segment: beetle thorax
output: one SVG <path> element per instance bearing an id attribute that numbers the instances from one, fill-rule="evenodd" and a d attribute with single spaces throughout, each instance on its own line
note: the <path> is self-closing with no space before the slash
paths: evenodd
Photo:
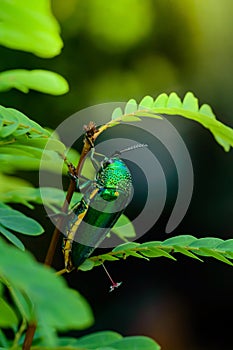
<path id="1" fill-rule="evenodd" d="M 110 158 L 103 162 L 102 166 L 97 174 L 96 179 L 97 184 L 102 187 L 107 189 L 120 190 L 125 192 L 129 192 L 131 188 L 132 184 L 132 179 L 131 174 L 128 168 L 124 162 L 118 158 Z"/>

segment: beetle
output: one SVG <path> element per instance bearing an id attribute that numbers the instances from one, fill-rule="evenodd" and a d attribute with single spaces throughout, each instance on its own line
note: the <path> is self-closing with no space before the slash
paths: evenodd
<path id="1" fill-rule="evenodd" d="M 130 171 L 124 161 L 119 157 L 123 152 L 142 147 L 148 146 L 144 144 L 137 144 L 115 153 L 109 158 L 105 157 L 98 168 L 96 160 L 93 157 L 94 151 L 93 147 L 91 158 L 94 166 L 97 169 L 94 181 L 88 181 L 84 195 L 80 201 L 76 203 L 67 217 L 65 229 L 65 236 L 63 240 L 63 253 L 66 272 L 71 272 L 74 268 L 78 268 L 92 253 L 101 243 L 115 224 L 123 212 L 132 193 L 132 176 Z M 121 285 L 113 282 L 111 290 Z M 76 184 L 79 191 L 79 178 L 75 177 Z"/>
<path id="2" fill-rule="evenodd" d="M 63 242 L 63 251 L 66 271 L 69 272 L 78 267 L 89 257 L 94 250 L 104 239 L 110 230 L 123 212 L 132 190 L 132 177 L 130 171 L 124 162 L 117 155 L 109 158 L 105 158 L 95 176 L 95 180 L 89 186 L 83 197 L 72 209 L 67 218 L 67 223 L 65 229 L 66 236 Z"/>

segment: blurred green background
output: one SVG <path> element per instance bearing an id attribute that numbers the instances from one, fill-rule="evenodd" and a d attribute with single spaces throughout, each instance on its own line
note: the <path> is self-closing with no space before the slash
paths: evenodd
<path id="1" fill-rule="evenodd" d="M 53 12 L 61 26 L 64 48 L 61 55 L 47 61 L 31 54 L 0 47 L 0 70 L 21 68 L 30 69 L 40 68 L 53 70 L 64 76 L 70 84 L 70 92 L 64 96 L 58 97 L 31 92 L 27 96 L 15 90 L 0 94 L 1 104 L 18 109 L 44 126 L 56 128 L 61 121 L 82 108 L 105 102 L 126 101 L 131 98 L 139 99 L 148 94 L 154 97 L 163 92 L 169 93 L 174 91 L 183 97 L 186 91 L 193 91 L 202 103 L 210 104 L 221 121 L 233 128 L 233 102 L 232 98 L 233 84 L 233 3 L 228 0 L 217 1 L 213 0 L 118 0 L 111 2 L 100 0 L 53 0 L 52 4 Z M 232 268 L 211 260 L 204 264 L 178 257 L 178 263 L 157 259 L 150 263 L 133 259 L 108 265 L 116 280 L 124 280 L 122 287 L 111 295 L 107 295 L 107 282 L 102 269 L 68 276 L 69 284 L 80 290 L 93 305 L 96 316 L 96 324 L 93 329 L 114 329 L 125 334 L 144 334 L 155 338 L 162 346 L 162 350 L 200 350 L 231 349 L 231 322 L 227 319 L 233 312 L 232 291 L 233 293 Z M 233 189 L 232 151 L 227 154 L 219 147 L 208 132 L 194 122 L 170 117 L 188 147 L 193 162 L 195 187 L 191 205 L 183 221 L 173 234 L 191 234 L 197 236 L 216 236 L 222 238 L 231 238 L 233 231 L 232 223 L 233 209 L 232 201 Z M 154 229 L 143 238 L 149 240 L 165 239 L 164 228 L 169 216 L 169 207 Z M 33 240 L 27 243 L 39 258 L 43 260 L 48 240 L 46 235 L 40 250 Z M 33 182 L 38 178 L 32 173 Z"/>

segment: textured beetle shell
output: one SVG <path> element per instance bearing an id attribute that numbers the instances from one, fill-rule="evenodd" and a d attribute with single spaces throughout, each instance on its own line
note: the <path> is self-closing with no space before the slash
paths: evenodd
<path id="1" fill-rule="evenodd" d="M 113 158 L 107 161 L 106 160 L 107 166 L 102 168 L 101 168 L 97 174 L 96 179 L 97 183 L 106 188 L 111 189 L 109 188 L 119 189 L 123 191 L 129 192 L 132 185 L 132 177 L 130 172 L 128 168 L 124 162 L 118 158 Z M 103 165 L 104 166 L 105 162 Z"/>
<path id="2" fill-rule="evenodd" d="M 65 261 L 65 265 L 68 272 L 74 268 L 79 266 L 89 257 L 96 247 L 104 240 L 106 236 L 123 212 L 132 188 L 132 179 L 130 171 L 124 162 L 115 156 L 103 162 L 101 167 L 97 174 L 92 186 L 84 196 L 82 200 L 74 207 L 68 219 L 68 223 L 66 228 L 67 236 L 64 240 L 63 250 Z"/>

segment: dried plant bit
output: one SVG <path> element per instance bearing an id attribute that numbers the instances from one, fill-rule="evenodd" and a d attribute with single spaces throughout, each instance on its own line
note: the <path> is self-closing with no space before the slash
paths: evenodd
<path id="1" fill-rule="evenodd" d="M 95 146 L 94 145 L 94 140 L 93 138 L 95 134 L 99 131 L 94 122 L 90 121 L 88 125 L 84 125 L 84 128 L 83 126 L 85 133 L 85 140 L 87 140 L 90 144 L 91 147 Z"/>
<path id="2" fill-rule="evenodd" d="M 114 291 L 114 289 L 119 287 L 122 283 L 123 282 L 115 282 L 117 283 L 114 282 L 110 287 L 109 293 L 110 292 Z"/>
<path id="3" fill-rule="evenodd" d="M 111 293 L 114 289 L 119 287 L 122 283 L 123 282 L 114 282 L 114 281 L 108 271 L 103 263 L 102 264 L 102 265 L 104 269 L 112 284 L 110 287 L 109 293 L 110 291 Z"/>
<path id="4" fill-rule="evenodd" d="M 76 171 L 76 169 L 72 162 L 70 162 L 67 158 L 65 154 L 59 153 L 58 153 L 60 157 L 61 157 L 68 168 L 68 175 L 74 180 L 76 180 L 77 176 Z"/>
<path id="5" fill-rule="evenodd" d="M 97 131 L 96 124 L 92 121 L 90 121 L 88 125 L 84 125 L 83 128 L 85 132 L 93 131 Z"/>
<path id="6" fill-rule="evenodd" d="M 68 170 L 69 168 L 68 174 L 71 179 L 75 181 L 77 181 L 78 177 L 77 173 L 76 175 L 76 170 L 75 166 L 71 163 L 68 164 Z"/>

